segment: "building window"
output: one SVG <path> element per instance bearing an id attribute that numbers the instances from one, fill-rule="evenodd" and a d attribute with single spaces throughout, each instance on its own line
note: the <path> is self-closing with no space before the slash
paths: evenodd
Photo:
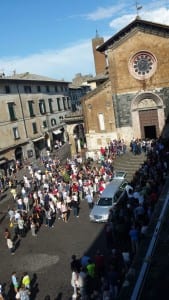
<path id="1" fill-rule="evenodd" d="M 55 86 L 55 92 L 58 92 L 58 88 L 59 87 Z"/>
<path id="2" fill-rule="evenodd" d="M 63 116 L 59 116 L 59 118 L 61 121 L 65 118 Z"/>
<path id="3" fill-rule="evenodd" d="M 33 107 L 34 101 L 30 100 L 32 101 L 28 101 L 28 105 L 29 109 L 30 117 L 34 117 L 35 116 Z"/>
<path id="4" fill-rule="evenodd" d="M 45 119 L 43 122 L 43 128 L 47 128 L 47 121 Z"/>
<path id="5" fill-rule="evenodd" d="M 52 99 L 48 99 L 49 107 L 49 112 L 52 113 L 53 113 L 53 105 L 52 104 L 53 100 Z"/>
<path id="6" fill-rule="evenodd" d="M 13 130 L 13 135 L 15 140 L 20 138 L 19 132 L 17 127 L 14 127 Z"/>
<path id="7" fill-rule="evenodd" d="M 54 119 L 51 119 L 51 126 L 53 126 L 57 125 L 56 119 L 52 118 Z"/>
<path id="8" fill-rule="evenodd" d="M 70 100 L 68 96 L 67 99 L 67 105 L 68 109 L 71 109 L 70 102 Z"/>
<path id="9" fill-rule="evenodd" d="M 104 115 L 103 113 L 99 113 L 98 117 L 99 119 L 99 126 L 101 131 L 104 131 L 105 129 Z"/>
<path id="10" fill-rule="evenodd" d="M 24 86 L 24 89 L 25 93 L 31 93 L 31 86 Z"/>
<path id="11" fill-rule="evenodd" d="M 36 134 L 38 132 L 37 129 L 37 125 L 34 121 L 34 123 L 32 123 L 33 134 Z"/>
<path id="12" fill-rule="evenodd" d="M 37 92 L 41 92 L 41 86 L 37 86 Z"/>
<path id="13" fill-rule="evenodd" d="M 65 97 L 62 97 L 63 101 L 63 107 L 65 111 L 67 109 L 66 106 L 65 100 L 66 101 Z"/>
<path id="14" fill-rule="evenodd" d="M 49 93 L 50 92 L 49 87 L 50 86 L 46 86 L 46 92 Z"/>
<path id="15" fill-rule="evenodd" d="M 15 108 L 14 110 L 15 103 L 13 102 L 9 102 L 8 105 L 9 114 L 10 118 L 11 121 L 15 121 L 17 119 L 15 113 Z"/>
<path id="16" fill-rule="evenodd" d="M 5 86 L 5 90 L 6 94 L 9 94 L 10 92 L 10 87 L 9 86 Z"/>
<path id="17" fill-rule="evenodd" d="M 46 113 L 46 109 L 45 102 L 43 99 L 39 101 L 39 108 L 40 112 L 42 115 Z"/>
<path id="18" fill-rule="evenodd" d="M 60 98 L 57 98 L 58 111 L 61 111 L 60 100 Z"/>

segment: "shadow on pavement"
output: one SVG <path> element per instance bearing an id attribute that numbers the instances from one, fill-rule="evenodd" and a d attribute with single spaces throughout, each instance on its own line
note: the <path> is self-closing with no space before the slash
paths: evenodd
<path id="1" fill-rule="evenodd" d="M 51 297 L 48 295 L 46 295 L 44 299 L 45 300 L 51 300 Z"/>
<path id="2" fill-rule="evenodd" d="M 53 300 L 61 300 L 62 298 L 62 293 L 57 294 L 59 295 Z"/>
<path id="3" fill-rule="evenodd" d="M 19 238 L 15 244 L 15 250 L 17 250 L 19 248 L 21 241 Z"/>
<path id="4" fill-rule="evenodd" d="M 6 295 L 5 299 L 8 300 L 16 299 L 16 295 L 12 284 L 11 282 L 9 289 L 9 290 Z"/>
<path id="5" fill-rule="evenodd" d="M 4 214 L 0 219 L 0 224 L 3 222 L 6 217 L 6 214 Z"/>
<path id="6" fill-rule="evenodd" d="M 0 201 L 2 201 L 5 197 L 6 199 L 7 193 L 3 193 L 0 198 Z"/>
<path id="7" fill-rule="evenodd" d="M 30 286 L 31 284 L 31 300 L 37 299 L 36 298 L 36 297 L 39 291 L 39 289 L 37 281 L 37 274 L 35 273 L 34 272 L 31 282 Z M 50 298 L 48 299 L 50 300 Z"/>

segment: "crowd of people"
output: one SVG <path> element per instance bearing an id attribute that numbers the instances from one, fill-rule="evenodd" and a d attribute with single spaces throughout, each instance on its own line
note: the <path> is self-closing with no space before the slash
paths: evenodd
<path id="1" fill-rule="evenodd" d="M 137 255 L 140 243 L 145 238 L 152 215 L 160 194 L 164 185 L 166 176 L 169 168 L 169 154 L 168 150 L 161 141 L 152 140 L 148 144 L 148 148 L 146 148 L 146 158 L 140 169 L 134 174 L 133 179 L 125 188 L 126 192 L 126 197 L 125 201 L 120 203 L 115 209 L 110 209 L 109 219 L 105 226 L 105 232 L 107 244 L 107 251 L 106 256 L 103 255 L 98 251 L 94 257 L 86 257 L 86 255 L 78 260 L 76 264 L 73 263 L 72 274 L 72 285 L 74 293 L 74 298 L 77 299 L 77 294 L 81 295 L 81 299 L 114 300 L 119 293 L 123 282 L 128 280 L 128 276 L 133 259 Z M 83 263 L 83 258 L 85 261 L 85 266 Z"/>
<path id="2" fill-rule="evenodd" d="M 133 138 L 130 143 L 130 148 L 131 152 L 135 155 L 138 155 L 142 153 L 143 151 L 143 153 L 147 153 L 152 150 L 151 149 L 152 140 L 148 139 L 140 139 L 136 138 L 138 139 Z"/>
<path id="3" fill-rule="evenodd" d="M 168 152 L 162 142 L 158 141 L 151 141 L 149 149 L 146 153 L 147 157 L 140 169 L 134 174 L 133 179 L 126 187 L 126 200 L 114 209 L 110 210 L 109 219 L 105 226 L 105 232 L 107 252 L 103 255 L 98 248 L 93 258 L 86 254 L 77 260 L 75 253 L 72 257 L 71 268 L 72 273 L 71 284 L 73 288 L 73 298 L 85 300 L 88 299 L 106 300 L 115 299 L 117 296 L 131 264 L 133 256 L 137 253 L 140 241 L 145 235 L 156 204 L 164 183 L 166 175 L 168 171 Z M 114 171 L 112 153 L 114 153 L 113 149 L 117 146 L 115 142 L 111 142 L 107 150 L 100 149 L 100 156 L 97 163 L 93 162 L 89 160 L 83 161 L 79 154 L 73 159 L 67 159 L 66 164 L 61 164 L 59 160 L 49 157 L 42 161 L 43 166 L 41 169 L 35 168 L 31 164 L 27 165 L 25 174 L 21 183 L 20 192 L 18 193 L 16 176 L 11 179 L 10 190 L 14 205 L 9 207 L 8 211 L 10 227 L 4 230 L 4 236 L 11 255 L 15 254 L 15 244 L 19 238 L 25 237 L 29 230 L 35 239 L 42 225 L 51 229 L 54 225 L 56 218 L 62 220 L 67 224 L 71 213 L 75 218 L 79 218 L 79 205 L 82 200 L 86 199 L 91 210 L 95 200 L 102 192 L 113 177 Z M 21 284 L 19 289 L 14 289 L 20 300 L 31 298 L 31 290 Z M 119 141 L 118 147 L 122 147 L 120 151 L 127 152 L 123 142 Z M 26 298 L 22 296 L 24 289 L 27 293 Z"/>

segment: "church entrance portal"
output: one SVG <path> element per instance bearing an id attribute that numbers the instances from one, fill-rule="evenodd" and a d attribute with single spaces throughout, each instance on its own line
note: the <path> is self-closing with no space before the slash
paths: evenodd
<path id="1" fill-rule="evenodd" d="M 159 136 L 159 127 L 158 120 L 157 109 L 150 109 L 146 110 L 140 110 L 139 113 L 140 124 L 141 134 L 141 138 L 146 139 L 144 138 L 155 139 Z"/>
<path id="2" fill-rule="evenodd" d="M 165 108 L 164 104 L 162 100 L 157 94 L 151 92 L 145 91 L 147 92 L 142 92 L 137 95 L 133 100 L 131 104 L 132 119 L 133 125 L 133 136 L 143 139 L 147 138 L 148 139 L 154 139 L 159 138 L 164 126 L 165 118 L 164 108 Z"/>
<path id="3" fill-rule="evenodd" d="M 156 127 L 154 126 L 144 126 L 144 134 L 146 139 L 156 139 L 157 138 L 156 133 Z"/>

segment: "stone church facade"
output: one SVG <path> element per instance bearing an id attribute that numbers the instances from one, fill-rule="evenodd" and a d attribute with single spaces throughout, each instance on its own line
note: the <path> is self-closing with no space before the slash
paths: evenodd
<path id="1" fill-rule="evenodd" d="M 147 139 L 159 138 L 161 136 L 167 136 L 167 132 L 164 129 L 168 120 L 169 108 L 169 26 L 159 24 L 146 21 L 136 18 L 135 20 L 97 48 L 98 51 L 106 55 L 108 63 L 108 74 L 111 87 L 112 105 L 112 121 L 115 125 L 111 132 L 105 125 L 105 134 L 110 133 L 111 136 L 119 139 L 123 139 L 129 143 L 132 138 Z M 89 119 L 90 111 L 88 114 L 84 114 L 86 122 L 88 122 L 88 127 L 86 132 L 89 142 L 91 142 L 90 136 Z M 89 102 L 89 97 L 84 100 L 84 106 Z M 104 115 L 106 111 L 104 107 L 101 108 Z M 99 102 L 104 103 L 104 98 Z M 95 106 L 96 111 L 98 106 Z"/>

